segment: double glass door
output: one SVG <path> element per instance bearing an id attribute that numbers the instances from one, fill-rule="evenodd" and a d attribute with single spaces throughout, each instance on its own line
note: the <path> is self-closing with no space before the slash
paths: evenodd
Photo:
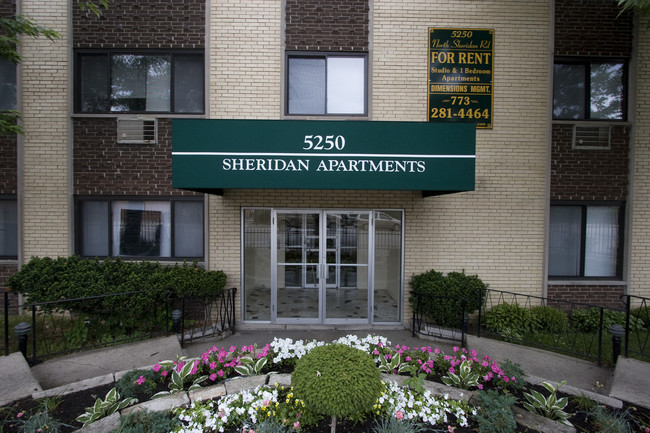
<path id="1" fill-rule="evenodd" d="M 271 254 L 272 272 L 271 279 L 272 315 L 277 323 L 306 322 L 311 323 L 368 322 L 372 304 L 369 293 L 371 271 L 370 266 L 370 211 L 286 211 L 276 210 L 273 216 L 275 236 L 272 236 Z"/>

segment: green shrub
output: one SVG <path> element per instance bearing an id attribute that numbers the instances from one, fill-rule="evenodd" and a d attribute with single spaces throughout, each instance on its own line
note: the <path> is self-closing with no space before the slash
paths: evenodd
<path id="1" fill-rule="evenodd" d="M 186 264 L 169 266 L 147 261 L 136 262 L 126 261 L 119 258 L 108 258 L 101 261 L 97 259 L 87 259 L 74 256 L 66 258 L 34 257 L 8 280 L 8 285 L 14 291 L 27 296 L 27 302 L 32 303 L 73 299 L 115 293 L 120 293 L 146 290 L 147 294 L 137 301 L 139 305 L 158 297 L 163 297 L 171 291 L 175 297 L 200 297 L 217 294 L 225 287 L 226 275 L 221 271 L 206 271 L 193 264 Z M 115 305 L 107 305 L 107 309 L 111 309 Z"/>
<path id="2" fill-rule="evenodd" d="M 587 333 L 593 333 L 598 331 L 600 320 L 600 308 L 596 307 L 585 309 L 573 310 L 571 316 L 570 322 L 573 327 L 578 330 Z M 612 325 L 617 324 L 625 327 L 626 317 L 625 313 L 621 311 L 613 311 L 605 308 L 603 311 L 602 330 L 606 332 Z M 637 331 L 645 329 L 646 324 L 637 316 L 630 314 L 629 327 L 631 331 Z"/>
<path id="3" fill-rule="evenodd" d="M 489 390 L 485 391 L 480 391 L 475 395 L 480 405 L 474 418 L 478 424 L 478 428 L 479 433 L 515 433 L 517 426 L 511 407 L 515 404 L 517 400 L 515 396 L 507 394 L 501 394 L 495 390 Z"/>
<path id="4" fill-rule="evenodd" d="M 128 372 L 118 380 L 115 386 L 120 395 L 124 398 L 135 398 L 141 401 L 148 401 L 155 394 L 158 382 L 158 377 L 152 369 L 146 370 L 132 370 Z"/>
<path id="5" fill-rule="evenodd" d="M 471 314 L 479 309 L 484 298 L 488 286 L 476 275 L 466 275 L 464 271 L 460 272 L 451 272 L 446 276 L 434 269 L 412 277 L 410 283 L 413 293 L 410 297 L 410 301 L 414 308 L 419 307 L 429 321 L 441 326 L 460 328 L 463 320 L 462 313 L 464 301 L 465 303 L 465 313 Z M 416 306 L 417 298 L 416 293 L 420 295 L 420 305 Z"/>
<path id="6" fill-rule="evenodd" d="M 303 400 L 306 406 L 317 413 L 336 418 L 350 417 L 356 419 L 361 419 L 365 413 L 371 411 L 383 387 L 378 369 L 370 355 L 355 348 L 340 344 L 331 344 L 314 348 L 297 362 L 292 377 L 292 383 L 296 398 Z"/>
<path id="7" fill-rule="evenodd" d="M 169 411 L 154 412 L 142 411 L 135 411 L 120 419 L 120 427 L 110 433 L 166 433 L 174 431 L 177 426 L 178 428 L 181 424 L 177 417 L 173 417 Z"/>
<path id="8" fill-rule="evenodd" d="M 529 309 L 520 306 L 516 303 L 512 304 L 504 303 L 496 306 L 486 313 L 485 318 L 484 326 L 489 330 L 500 335 L 514 339 L 519 340 L 526 334 L 539 328 L 538 322 Z"/>
<path id="9" fill-rule="evenodd" d="M 537 306 L 530 309 L 540 331 L 548 332 L 556 334 L 563 333 L 568 329 L 569 321 L 567 314 L 560 310 L 549 306 Z"/>

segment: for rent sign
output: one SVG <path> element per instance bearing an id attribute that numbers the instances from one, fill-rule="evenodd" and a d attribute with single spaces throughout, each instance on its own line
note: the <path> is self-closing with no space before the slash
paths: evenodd
<path id="1" fill-rule="evenodd" d="M 416 190 L 445 192 L 474 190 L 475 177 L 475 129 L 473 124 L 440 124 L 409 122 L 259 120 L 173 119 L 172 174 L 174 187 L 197 190 L 240 188 L 404 190 Z"/>
<path id="2" fill-rule="evenodd" d="M 429 122 L 473 122 L 479 128 L 492 128 L 493 89 L 493 61 L 494 31 L 481 29 L 445 29 L 429 28 L 429 81 L 428 112 Z"/>

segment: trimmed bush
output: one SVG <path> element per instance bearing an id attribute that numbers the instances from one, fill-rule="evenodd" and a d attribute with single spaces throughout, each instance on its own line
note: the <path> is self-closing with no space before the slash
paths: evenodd
<path id="1" fill-rule="evenodd" d="M 461 328 L 463 320 L 462 313 L 463 301 L 465 305 L 465 312 L 470 315 L 481 307 L 481 300 L 485 298 L 486 291 L 488 286 L 476 275 L 466 275 L 464 271 L 460 272 L 450 272 L 445 276 L 434 269 L 412 277 L 410 283 L 413 293 L 410 298 L 411 305 L 423 312 L 428 321 L 437 325 L 454 328 Z M 416 305 L 418 298 L 414 295 L 419 293 L 420 305 Z"/>
<path id="2" fill-rule="evenodd" d="M 366 412 L 371 411 L 382 389 L 382 384 L 379 370 L 371 356 L 355 348 L 340 344 L 331 344 L 314 348 L 298 361 L 292 375 L 292 383 L 296 398 L 303 400 L 306 406 L 317 413 L 335 418 L 352 417 L 360 417 Z"/>
<path id="3" fill-rule="evenodd" d="M 219 294 L 225 286 L 226 276 L 222 271 L 207 271 L 197 267 L 195 263 L 169 266 L 147 261 L 136 262 L 126 261 L 119 258 L 108 258 L 104 260 L 88 259 L 73 256 L 66 258 L 34 257 L 7 281 L 13 291 L 26 295 L 28 303 L 33 303 L 73 299 L 115 293 L 120 293 L 147 290 L 150 294 L 150 298 L 141 300 L 141 302 L 151 301 L 151 297 L 164 297 L 170 292 L 177 297 L 200 297 Z"/>

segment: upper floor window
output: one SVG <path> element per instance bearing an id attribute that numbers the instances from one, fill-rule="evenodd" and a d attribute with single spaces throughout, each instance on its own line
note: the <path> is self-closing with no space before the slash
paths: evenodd
<path id="1" fill-rule="evenodd" d="M 123 257 L 188 258 L 204 258 L 204 232 L 203 201 L 182 199 L 166 200 L 129 200 L 120 198 L 111 200 L 101 199 L 78 199 L 77 214 L 78 225 L 77 236 L 77 253 L 82 256 L 97 257 Z"/>
<path id="2" fill-rule="evenodd" d="M 13 197 L 12 199 L 0 200 L 0 257 L 5 258 L 17 258 L 18 245 L 17 228 L 17 202 Z"/>
<path id="3" fill-rule="evenodd" d="M 583 277 L 620 278 L 622 270 L 622 252 L 623 206 L 616 204 L 594 205 L 571 204 L 567 205 L 552 205 L 550 215 L 549 268 L 549 277 L 566 277 L 570 278 Z"/>
<path id="4" fill-rule="evenodd" d="M 79 113 L 204 113 L 204 57 L 202 52 L 159 52 L 153 53 L 95 52 L 77 52 L 76 57 L 76 84 L 75 111 Z"/>
<path id="5" fill-rule="evenodd" d="M 287 102 L 286 115 L 367 115 L 367 54 L 313 53 L 293 53 L 288 55 L 287 62 Z"/>
<path id="6" fill-rule="evenodd" d="M 605 61 L 571 60 L 556 60 L 554 67 L 554 93 L 553 118 L 561 120 L 626 120 L 626 63 L 622 61 Z"/>
<path id="7" fill-rule="evenodd" d="M 16 110 L 17 106 L 16 77 L 16 64 L 13 62 L 3 57 L 0 57 L 0 111 Z"/>

